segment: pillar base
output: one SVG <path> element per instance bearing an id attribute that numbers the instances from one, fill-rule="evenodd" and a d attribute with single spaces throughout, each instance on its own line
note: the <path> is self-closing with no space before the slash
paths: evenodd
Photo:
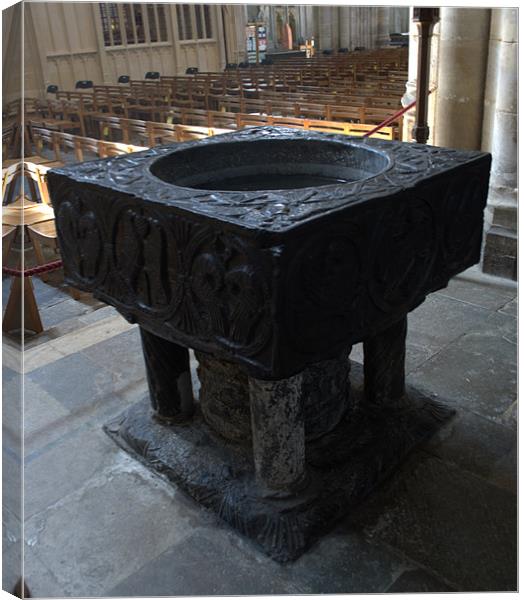
<path id="1" fill-rule="evenodd" d="M 306 445 L 306 460 L 309 477 L 309 485 L 291 497 L 271 499 L 256 483 L 251 444 L 227 442 L 207 425 L 198 411 L 191 422 L 184 424 L 162 424 L 151 419 L 151 406 L 146 398 L 106 425 L 104 429 L 116 443 L 152 470 L 160 473 L 241 533 L 252 540 L 261 550 L 278 562 L 288 562 L 296 559 L 368 495 L 404 458 L 408 452 L 435 432 L 455 412 L 408 386 L 403 402 L 387 407 L 367 407 L 363 395 L 363 380 L 362 365 L 351 362 L 352 389 L 359 411 L 345 417 L 333 431 Z"/>
<path id="2" fill-rule="evenodd" d="M 483 272 L 492 275 L 509 279 L 516 281 L 518 273 L 517 264 L 518 244 L 518 240 L 516 232 L 506 228 L 498 226 L 492 226 L 485 235 L 484 252 L 482 267 Z"/>

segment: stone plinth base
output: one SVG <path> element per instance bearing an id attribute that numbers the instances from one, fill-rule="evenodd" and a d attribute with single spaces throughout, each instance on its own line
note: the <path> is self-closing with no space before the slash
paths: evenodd
<path id="1" fill-rule="evenodd" d="M 362 366 L 352 362 L 352 391 L 356 396 L 355 406 L 364 407 L 356 412 L 348 412 L 336 428 L 322 437 L 306 445 L 306 461 L 309 480 L 307 487 L 295 495 L 285 498 L 269 497 L 256 483 L 251 444 L 228 441 L 213 432 L 198 412 L 189 423 L 168 425 L 152 420 L 149 399 L 145 399 L 105 426 L 105 430 L 122 448 L 181 488 L 203 506 L 212 510 L 239 532 L 249 538 L 272 558 L 280 562 L 294 560 L 368 495 L 402 460 L 413 447 L 432 435 L 454 412 L 409 387 L 402 403 L 392 407 L 368 408 L 362 396 Z"/>
<path id="2" fill-rule="evenodd" d="M 503 227 L 493 226 L 487 233 L 485 238 L 484 253 L 482 268 L 485 273 L 517 281 L 517 265 L 518 241 L 516 232 Z"/>

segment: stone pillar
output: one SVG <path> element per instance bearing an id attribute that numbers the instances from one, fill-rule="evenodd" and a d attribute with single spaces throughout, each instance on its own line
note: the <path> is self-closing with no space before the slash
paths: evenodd
<path id="1" fill-rule="evenodd" d="M 229 63 L 237 63 L 246 60 L 245 27 L 247 20 L 247 9 L 246 5 L 222 5 L 221 10 L 225 33 L 221 31 L 220 36 L 225 35 L 225 42 L 227 46 L 226 52 Z M 172 26 L 176 29 L 176 22 L 172 20 Z M 176 14 L 173 8 L 172 15 Z"/>
<path id="2" fill-rule="evenodd" d="M 168 341 L 140 328 L 141 338 L 151 402 L 155 417 L 160 420 L 171 422 L 181 422 L 189 419 L 193 415 L 194 407 L 188 350 L 172 342 Z"/>
<path id="3" fill-rule="evenodd" d="M 199 362 L 198 375 L 201 383 L 200 402 L 202 413 L 208 425 L 223 437 L 235 442 L 247 442 L 251 438 L 256 479 L 264 495 L 283 497 L 292 495 L 308 484 L 305 455 L 306 443 L 324 436 L 338 426 L 347 411 L 354 411 L 355 407 L 350 392 L 350 363 L 346 354 L 311 365 L 295 376 L 275 381 L 260 380 L 250 377 L 239 367 L 202 353 L 196 353 Z"/>
<path id="4" fill-rule="evenodd" d="M 249 441 L 251 437 L 251 417 L 249 399 L 248 377 L 240 366 L 216 358 L 211 355 L 195 351 L 195 356 L 198 362 L 197 372 L 200 383 L 199 401 L 202 414 L 205 420 L 212 429 L 226 439 L 236 442 Z"/>
<path id="5" fill-rule="evenodd" d="M 371 31 L 371 7 L 363 7 L 363 29 L 364 45 L 368 50 L 371 46 L 371 41 L 370 37 Z"/>
<path id="6" fill-rule="evenodd" d="M 358 7 L 351 7 L 350 10 L 350 51 L 353 51 L 355 47 L 359 45 L 358 40 L 359 36 L 358 35 L 359 20 Z"/>
<path id="7" fill-rule="evenodd" d="M 312 36 L 314 37 L 315 45 L 315 52 L 318 52 L 320 49 L 320 13 L 321 7 L 317 6 L 311 7 L 312 13 L 312 23 L 313 27 Z"/>
<path id="8" fill-rule="evenodd" d="M 280 381 L 266 381 L 249 378 L 249 388 L 252 425 L 253 451 L 256 477 L 259 485 L 271 495 L 276 494 L 291 495 L 304 487 L 307 482 L 305 455 L 305 414 L 301 397 L 303 373 Z"/>
<path id="9" fill-rule="evenodd" d="M 413 21 L 413 8 L 409 9 L 410 16 L 408 62 L 408 79 L 406 83 L 406 91 L 401 100 L 402 107 L 406 107 L 416 99 L 416 85 L 418 58 L 418 29 L 416 25 Z M 401 137 L 402 141 L 412 141 L 412 132 L 414 124 L 415 113 L 415 109 L 413 108 L 404 113 Z M 430 125 L 430 141 L 432 137 L 432 129 Z"/>
<path id="10" fill-rule="evenodd" d="M 365 396 L 368 403 L 378 408 L 389 405 L 396 405 L 405 395 L 405 360 L 407 325 L 407 317 L 405 316 L 387 329 L 369 338 L 364 341 L 364 362 Z"/>
<path id="11" fill-rule="evenodd" d="M 357 45 L 361 47 L 365 47 L 364 28 L 364 8 L 362 7 L 358 7 L 358 43 Z"/>
<path id="12" fill-rule="evenodd" d="M 201 411 L 206 421 L 214 431 L 230 441 L 247 442 L 252 438 L 251 425 L 250 396 L 249 377 L 240 366 L 216 358 L 208 354 L 195 352 L 198 363 L 197 373 L 201 384 L 199 398 Z M 325 360 L 309 366 L 302 372 L 299 393 L 299 401 L 304 412 L 306 442 L 320 438 L 334 429 L 348 409 L 355 410 L 354 401 L 350 393 L 350 363 L 346 354 L 338 358 Z"/>
<path id="13" fill-rule="evenodd" d="M 374 6 L 369 9 L 370 13 L 369 41 L 369 48 L 377 48 L 378 26 L 378 13 L 379 9 Z"/>
<path id="14" fill-rule="evenodd" d="M 484 95 L 483 127 L 482 136 L 481 149 L 485 151 L 491 151 L 493 128 L 494 115 L 496 103 L 497 88 L 500 64 L 499 60 L 501 33 L 501 28 L 502 10 L 498 9 L 492 9 L 490 25 L 490 33 L 488 45 L 488 54 Z"/>
<path id="15" fill-rule="evenodd" d="M 376 45 L 379 47 L 388 45 L 389 41 L 389 17 L 390 7 L 379 7 L 377 10 L 377 36 Z"/>
<path id="16" fill-rule="evenodd" d="M 365 7 L 359 7 L 358 10 L 359 15 L 358 19 L 359 27 L 358 26 L 359 35 L 358 46 L 364 47 L 366 46 L 365 39 Z"/>
<path id="17" fill-rule="evenodd" d="M 490 9 L 442 8 L 440 12 L 440 43 L 437 87 L 434 141 L 435 145 L 463 149 L 479 150 L 481 142 L 483 106 L 490 20 Z"/>
<path id="18" fill-rule="evenodd" d="M 409 9 L 406 5 L 405 7 L 400 7 L 401 14 L 400 19 L 401 34 L 402 33 L 407 33 L 409 30 Z"/>
<path id="19" fill-rule="evenodd" d="M 397 6 L 392 8 L 391 14 L 392 18 L 391 26 L 392 28 L 391 33 L 402 33 L 402 14 L 403 8 Z"/>
<path id="20" fill-rule="evenodd" d="M 327 7 L 322 6 L 318 7 L 319 15 L 319 43 L 318 50 L 332 49 L 332 34 L 331 36 L 332 28 L 332 7 Z"/>
<path id="21" fill-rule="evenodd" d="M 301 5 L 299 6 L 300 14 L 300 24 L 301 34 L 304 39 L 310 39 L 314 34 L 314 12 L 312 6 Z"/>
<path id="22" fill-rule="evenodd" d="M 336 54 L 340 46 L 339 29 L 339 12 L 340 8 L 336 6 L 331 8 L 331 32 L 332 48 L 334 53 Z"/>
<path id="23" fill-rule="evenodd" d="M 267 31 L 268 49 L 273 50 L 277 48 L 277 43 L 275 31 L 275 21 L 274 6 L 269 5 L 265 8 L 267 8 L 267 24 L 266 22 Z"/>
<path id="24" fill-rule="evenodd" d="M 350 7 L 346 6 L 340 6 L 339 9 L 339 41 L 340 47 L 350 48 Z"/>
<path id="25" fill-rule="evenodd" d="M 516 280 L 517 276 L 517 111 L 518 10 L 514 9 L 493 9 L 490 35 L 484 106 L 484 118 L 482 138 L 482 149 L 492 153 L 493 159 L 490 180 L 490 189 L 486 214 L 486 232 L 482 263 L 483 272 Z"/>

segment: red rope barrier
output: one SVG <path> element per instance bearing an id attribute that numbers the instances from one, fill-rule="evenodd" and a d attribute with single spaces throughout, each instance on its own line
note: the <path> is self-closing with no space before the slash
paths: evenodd
<path id="1" fill-rule="evenodd" d="M 369 137 L 401 116 L 416 105 L 416 100 L 404 107 L 398 111 L 378 125 L 373 129 L 366 133 L 363 137 Z M 428 95 L 432 93 L 433 90 L 429 90 Z"/>
<path id="2" fill-rule="evenodd" d="M 2 271 L 4 274 L 16 277 L 26 277 L 56 270 L 62 267 L 63 264 L 61 260 L 57 260 L 46 264 L 37 266 L 27 269 L 22 270 L 18 269 L 14 269 L 9 267 L 3 266 Z"/>

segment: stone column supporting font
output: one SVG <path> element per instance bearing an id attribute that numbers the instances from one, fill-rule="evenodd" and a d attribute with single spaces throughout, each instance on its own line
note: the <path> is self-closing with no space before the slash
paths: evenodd
<path id="1" fill-rule="evenodd" d="M 365 396 L 368 403 L 377 406 L 395 405 L 405 395 L 405 360 L 407 325 L 407 315 L 385 330 L 364 340 L 364 362 Z"/>
<path id="2" fill-rule="evenodd" d="M 201 386 L 199 396 L 200 408 L 206 422 L 218 433 L 225 438 L 234 441 L 248 442 L 251 438 L 251 420 L 248 375 L 239 365 L 221 360 L 205 353 L 195 352 L 198 363 L 197 371 Z M 301 374 L 300 399 L 304 412 L 306 442 L 319 438 L 335 428 L 348 408 L 354 409 L 353 401 L 350 391 L 350 363 L 346 353 L 338 358 L 325 360 L 308 366 Z"/>
<path id="3" fill-rule="evenodd" d="M 249 378 L 249 388 L 251 411 L 254 462 L 257 482 L 270 493 L 288 495 L 302 489 L 307 481 L 305 458 L 305 413 L 301 395 L 303 380 L 301 373 L 287 379 L 275 381 L 267 381 Z"/>
<path id="4" fill-rule="evenodd" d="M 180 422 L 190 419 L 194 411 L 194 405 L 189 360 L 189 354 L 187 349 L 157 336 L 140 327 L 141 338 L 151 402 L 155 415 L 158 419 L 170 422 Z"/>

